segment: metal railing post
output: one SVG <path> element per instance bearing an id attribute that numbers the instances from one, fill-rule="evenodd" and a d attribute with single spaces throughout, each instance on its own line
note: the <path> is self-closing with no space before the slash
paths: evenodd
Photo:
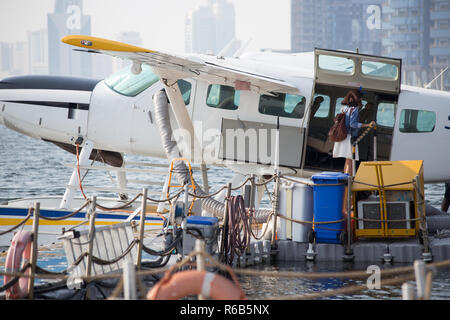
<path id="1" fill-rule="evenodd" d="M 205 241 L 204 241 L 200 239 L 196 239 L 195 244 L 195 251 L 199 251 L 200 253 L 197 253 L 196 257 L 197 269 L 199 271 L 204 271 L 206 270 L 205 263 L 205 259 L 203 255 L 201 253 L 203 253 L 205 250 Z M 206 297 L 201 294 L 199 294 L 198 297 L 199 300 L 206 300 Z"/>
<path id="2" fill-rule="evenodd" d="M 417 298 L 419 299 L 423 299 L 425 295 L 425 275 L 426 269 L 425 262 L 421 260 L 418 260 L 414 261 L 414 267 L 416 282 Z"/>
<path id="3" fill-rule="evenodd" d="M 351 205 L 352 193 L 351 188 L 353 180 L 353 176 L 349 176 L 348 178 L 347 185 L 347 243 L 345 253 L 347 259 L 350 259 L 353 254 L 352 247 L 351 249 L 352 233 L 352 224 Z"/>
<path id="4" fill-rule="evenodd" d="M 32 243 L 32 249 L 30 258 L 31 268 L 31 273 L 30 280 L 28 285 L 29 297 L 31 299 L 33 299 L 34 295 L 34 284 L 36 268 L 36 265 L 38 253 L 38 239 L 40 208 L 40 203 L 36 201 L 34 211 L 33 227 L 32 236 L 33 236 Z"/>
<path id="5" fill-rule="evenodd" d="M 248 229 L 249 245 L 251 240 L 252 234 L 252 225 L 253 221 L 251 220 L 253 219 L 255 196 L 255 174 L 252 174 L 250 181 L 251 182 L 250 187 L 250 195 L 248 213 L 249 213 L 248 222 Z M 247 248 L 247 253 L 249 254 L 251 253 L 250 248 L 250 244 Z"/>
<path id="6" fill-rule="evenodd" d="M 135 267 L 132 261 L 128 258 L 124 260 L 123 267 L 123 283 L 124 299 L 127 300 L 136 300 L 137 295 L 136 294 L 136 276 Z"/>
<path id="7" fill-rule="evenodd" d="M 425 213 L 422 209 L 424 204 L 425 199 L 422 196 L 419 184 L 420 179 L 419 175 L 416 175 L 413 181 L 416 201 L 417 210 L 419 214 L 419 230 L 421 231 L 421 235 L 423 243 L 423 248 L 422 257 L 425 262 L 428 262 L 432 260 L 432 256 L 430 250 L 428 234 L 428 231 L 426 223 L 426 217 Z"/>
<path id="8" fill-rule="evenodd" d="M 89 241 L 88 248 L 87 265 L 86 270 L 86 277 L 89 277 L 91 273 L 92 265 L 92 255 L 94 239 L 95 229 L 96 207 L 96 196 L 92 196 L 91 205 L 89 209 L 89 230 L 88 237 Z"/>
<path id="9" fill-rule="evenodd" d="M 225 262 L 227 258 L 225 252 L 225 242 L 227 238 L 228 228 L 228 202 L 231 196 L 232 187 L 232 183 L 228 183 L 227 186 L 227 191 L 225 199 L 224 211 L 223 226 L 221 240 L 220 257 L 220 261 Z"/>
<path id="10" fill-rule="evenodd" d="M 405 300 L 415 300 L 415 296 L 414 287 L 409 283 L 404 283 L 402 286 L 402 299 Z"/>
<path id="11" fill-rule="evenodd" d="M 190 206 L 189 201 L 189 193 L 188 191 L 189 185 L 187 182 L 184 186 L 184 217 L 187 217 L 189 214 L 189 210 Z"/>
<path id="12" fill-rule="evenodd" d="M 279 207 L 279 183 L 280 175 L 279 171 L 277 171 L 275 181 L 274 191 L 274 195 L 272 203 L 273 220 L 272 227 L 271 249 L 276 249 L 276 239 L 277 223 L 277 219 Z"/>
<path id="13" fill-rule="evenodd" d="M 142 253 L 144 234 L 145 224 L 146 208 L 147 194 L 147 190 L 145 187 L 142 191 L 141 213 L 140 220 L 139 238 L 138 240 L 137 261 L 136 260 L 137 269 L 140 270 L 141 266 L 142 257 Z"/>

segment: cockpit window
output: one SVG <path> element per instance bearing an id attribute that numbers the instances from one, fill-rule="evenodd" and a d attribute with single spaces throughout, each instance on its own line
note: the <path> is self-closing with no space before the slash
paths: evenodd
<path id="1" fill-rule="evenodd" d="M 159 81 L 159 77 L 153 73 L 150 66 L 146 65 L 142 65 L 142 71 L 137 76 L 131 72 L 131 66 L 128 66 L 113 74 L 105 79 L 105 84 L 113 90 L 123 95 L 132 97 L 136 96 L 154 84 Z"/>
<path id="2" fill-rule="evenodd" d="M 181 92 L 184 102 L 186 106 L 189 105 L 190 101 L 191 93 L 192 86 L 190 82 L 183 80 L 178 80 L 177 82 Z"/>

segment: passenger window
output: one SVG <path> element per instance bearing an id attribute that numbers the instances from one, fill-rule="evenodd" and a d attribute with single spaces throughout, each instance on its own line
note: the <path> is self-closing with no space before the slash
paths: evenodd
<path id="1" fill-rule="evenodd" d="M 192 86 L 190 82 L 183 80 L 178 80 L 177 82 L 181 92 L 184 102 L 186 106 L 189 105 L 190 101 L 191 93 Z"/>
<path id="2" fill-rule="evenodd" d="M 239 105 L 240 95 L 239 90 L 237 93 L 233 87 L 226 86 L 215 84 L 208 87 L 206 104 L 210 107 L 214 108 L 230 110 L 237 110 Z"/>
<path id="3" fill-rule="evenodd" d="M 433 132 L 435 127 L 436 121 L 436 116 L 435 112 L 429 111 L 419 110 L 405 109 L 401 111 L 399 128 L 400 132 L 411 133 L 418 133 Z"/>
<path id="4" fill-rule="evenodd" d="M 328 117 L 330 109 L 330 102 L 331 100 L 329 96 L 320 94 L 315 94 L 314 97 L 314 101 L 312 107 L 312 112 L 311 110 L 312 117 L 319 118 L 324 118 Z M 324 99 L 319 105 L 316 101 L 317 97 L 321 97 Z"/>
<path id="5" fill-rule="evenodd" d="M 352 74 L 354 71 L 354 66 L 355 68 L 354 61 L 350 59 L 342 57 L 326 55 L 319 55 L 319 59 L 318 64 L 320 69 L 325 70 L 334 71 L 343 73 Z"/>
<path id="6" fill-rule="evenodd" d="M 340 113 L 342 108 L 343 106 L 345 106 L 340 103 L 344 100 L 344 97 L 341 97 L 336 99 L 335 108 L 335 116 Z M 364 107 L 367 103 L 367 101 L 366 100 L 362 100 L 362 104 Z"/>
<path id="7" fill-rule="evenodd" d="M 259 107 L 259 112 L 263 114 L 291 118 L 295 118 L 299 119 L 303 117 L 305 109 L 306 101 L 305 97 L 301 96 L 279 93 L 275 96 L 263 95 L 260 96 Z"/>
<path id="8" fill-rule="evenodd" d="M 394 65 L 379 62 L 371 61 L 363 61 L 362 64 L 362 73 L 365 75 L 381 78 L 383 79 L 396 80 L 398 76 L 398 67 Z"/>
<path id="9" fill-rule="evenodd" d="M 394 127 L 395 117 L 395 103 L 381 102 L 378 104 L 376 121 L 377 125 L 387 127 L 393 128 Z"/>

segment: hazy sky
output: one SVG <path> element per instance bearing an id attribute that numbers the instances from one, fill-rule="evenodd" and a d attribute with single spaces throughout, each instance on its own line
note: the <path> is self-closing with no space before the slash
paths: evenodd
<path id="1" fill-rule="evenodd" d="M 168 51 L 183 52 L 185 47 L 184 42 L 185 37 L 184 30 L 186 13 L 200 5 L 206 4 L 208 0 L 83 0 L 84 14 L 91 16 L 92 35 L 111 39 L 115 39 L 117 33 L 121 31 L 139 31 L 143 40 L 143 46 L 149 49 L 156 49 Z M 227 0 L 235 5 L 236 23 L 236 37 L 244 42 L 251 38 L 252 40 L 248 48 L 250 50 L 263 48 L 280 49 L 290 49 L 290 0 Z M 26 41 L 27 31 L 38 30 L 47 26 L 47 13 L 53 12 L 55 0 L 0 0 L 0 42 L 7 42 Z"/>

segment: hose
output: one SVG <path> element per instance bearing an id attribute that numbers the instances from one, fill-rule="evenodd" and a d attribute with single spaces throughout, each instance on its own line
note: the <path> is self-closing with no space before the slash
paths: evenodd
<path id="1" fill-rule="evenodd" d="M 245 251 L 250 242 L 249 221 L 246 211 L 243 197 L 239 195 L 237 196 L 232 196 L 228 200 L 228 220 L 227 237 L 224 248 L 225 252 L 225 264 L 232 265 L 236 253 L 239 257 L 245 254 Z"/>
<path id="2" fill-rule="evenodd" d="M 170 122 L 170 118 L 168 104 L 168 98 L 165 91 L 161 90 L 154 95 L 153 100 L 156 124 L 161 138 L 161 143 L 164 150 L 169 161 L 180 157 L 181 155 L 176 142 L 172 138 L 173 131 Z M 202 209 L 211 215 L 222 219 L 224 212 L 224 204 L 210 197 L 202 199 Z M 180 185 L 184 185 L 190 182 L 189 170 L 188 169 L 183 161 L 175 161 L 174 163 L 173 172 Z M 260 223 L 265 222 L 267 216 L 271 213 L 270 210 L 257 210 L 254 215 L 255 222 Z M 195 188 L 196 192 L 200 197 L 204 197 L 208 196 L 194 180 Z"/>

